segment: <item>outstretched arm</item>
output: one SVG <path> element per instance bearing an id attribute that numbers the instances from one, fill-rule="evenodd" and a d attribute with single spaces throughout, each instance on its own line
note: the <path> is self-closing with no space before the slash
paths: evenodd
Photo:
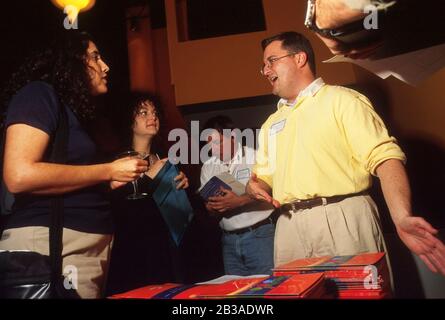
<path id="1" fill-rule="evenodd" d="M 267 202 L 271 204 L 276 208 L 280 208 L 280 203 L 276 200 L 272 198 L 271 193 L 272 195 L 272 190 L 268 184 L 256 176 L 253 172 L 252 175 L 246 187 L 246 193 L 254 199 Z"/>
<path id="2" fill-rule="evenodd" d="M 411 202 L 411 192 L 408 179 L 405 168 L 401 161 L 395 159 L 391 159 L 384 162 L 377 167 L 376 172 L 380 180 L 383 193 L 393 221 L 396 227 L 398 234 L 407 247 L 421 258 L 428 267 L 434 272 L 438 272 L 445 275 L 445 245 L 436 236 L 438 231 L 431 226 L 427 221 L 420 217 L 414 217 L 412 213 Z"/>
<path id="3" fill-rule="evenodd" d="M 44 155 L 50 142 L 50 137 L 46 132 L 25 124 L 13 124 L 7 128 L 4 158 L 4 179 L 9 191 L 13 193 L 54 194 L 62 194 L 97 184 L 114 180 L 124 183 L 134 180 L 147 170 L 147 162 L 141 159 L 123 158 L 110 163 L 93 165 L 66 165 L 44 162 Z"/>

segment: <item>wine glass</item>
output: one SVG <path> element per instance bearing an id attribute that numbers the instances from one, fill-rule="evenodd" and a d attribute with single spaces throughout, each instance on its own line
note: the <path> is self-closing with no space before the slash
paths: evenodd
<path id="1" fill-rule="evenodd" d="M 128 195 L 125 199 L 131 200 L 135 200 L 144 198 L 148 196 L 148 194 L 143 192 L 139 192 L 138 184 L 137 181 L 140 178 L 136 179 L 131 182 L 133 187 L 133 194 Z M 133 151 L 127 151 L 119 155 L 119 158 L 128 157 L 136 157 L 140 159 L 146 159 L 149 154 L 145 152 L 139 152 L 135 151 L 131 150 Z M 140 175 L 143 176 L 143 173 Z"/>
<path id="2" fill-rule="evenodd" d="M 149 168 L 153 165 L 158 161 L 161 159 L 159 158 L 158 154 L 146 154 L 146 155 L 143 159 L 147 160 L 149 163 Z"/>

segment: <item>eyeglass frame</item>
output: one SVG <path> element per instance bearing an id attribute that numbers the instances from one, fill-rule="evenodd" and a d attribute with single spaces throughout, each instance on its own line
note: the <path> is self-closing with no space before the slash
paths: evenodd
<path id="1" fill-rule="evenodd" d="M 154 112 L 151 112 L 145 109 L 140 108 L 135 114 L 135 117 L 140 117 L 144 119 L 146 119 L 150 116 L 154 116 L 152 117 L 159 119 L 159 115 L 158 111 L 154 110 Z M 144 112 L 147 113 L 145 116 L 141 114 Z"/>
<path id="2" fill-rule="evenodd" d="M 302 51 L 297 51 L 299 52 L 294 52 L 278 57 L 271 58 L 267 59 L 268 65 L 264 64 L 260 70 L 260 74 L 264 76 L 265 74 L 264 69 L 267 65 L 270 69 L 272 67 L 274 63 L 282 59 L 290 56 L 295 55 L 301 52 Z"/>

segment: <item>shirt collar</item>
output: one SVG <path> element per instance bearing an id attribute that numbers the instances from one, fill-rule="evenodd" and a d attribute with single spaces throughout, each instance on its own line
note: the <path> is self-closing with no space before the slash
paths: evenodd
<path id="1" fill-rule="evenodd" d="M 325 84 L 325 83 L 321 77 L 319 77 L 310 84 L 307 87 L 300 91 L 300 92 L 295 100 L 296 101 L 289 102 L 283 98 L 279 100 L 277 109 L 278 108 L 279 109 L 284 106 L 293 107 L 300 98 L 310 96 L 314 96 Z"/>

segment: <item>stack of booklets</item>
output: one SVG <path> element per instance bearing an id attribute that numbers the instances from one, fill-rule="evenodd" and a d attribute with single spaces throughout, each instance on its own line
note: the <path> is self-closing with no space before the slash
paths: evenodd
<path id="1" fill-rule="evenodd" d="M 272 276 L 254 277 L 238 277 L 232 280 L 211 282 L 191 285 L 172 284 L 152 285 L 141 288 L 124 293 L 115 295 L 109 298 L 116 299 L 213 299 L 236 298 L 273 298 L 280 299 L 323 298 L 325 293 L 324 278 L 323 273 L 313 273 L 309 274 Z"/>
<path id="2" fill-rule="evenodd" d="M 323 272 L 325 276 L 327 293 L 337 298 L 352 299 L 381 299 L 390 297 L 391 290 L 389 272 L 384 252 L 344 256 L 329 256 L 296 260 L 274 268 L 274 276 L 318 273 Z"/>

